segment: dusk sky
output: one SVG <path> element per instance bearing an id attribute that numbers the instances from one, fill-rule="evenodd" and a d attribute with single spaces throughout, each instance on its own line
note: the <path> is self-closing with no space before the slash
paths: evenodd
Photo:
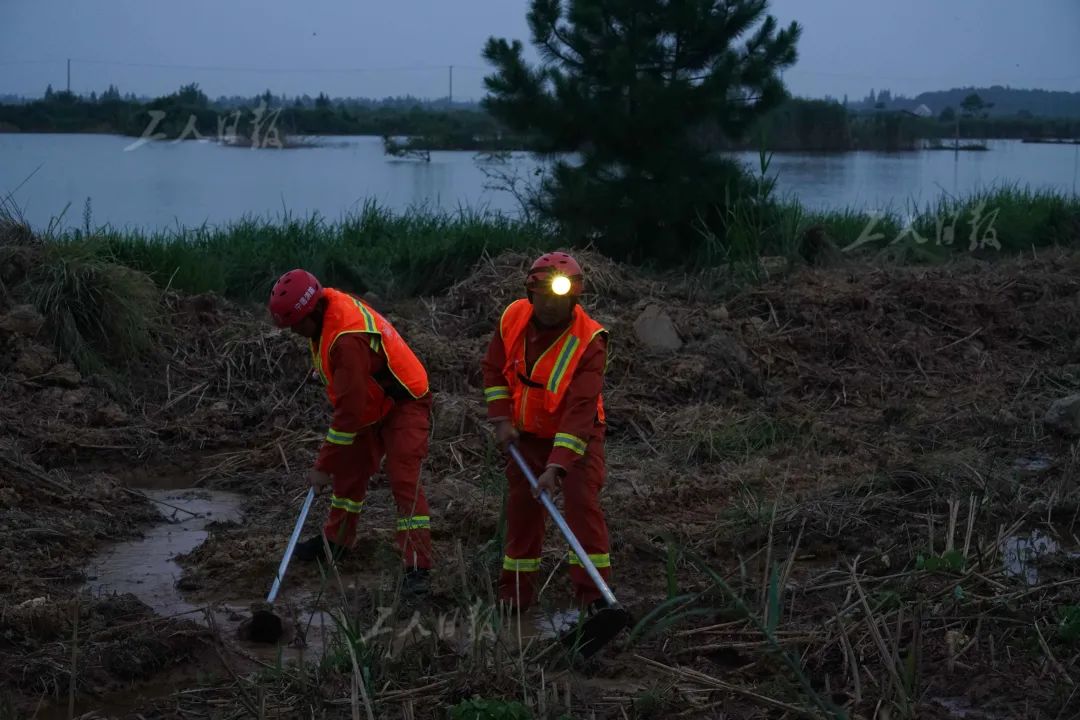
<path id="1" fill-rule="evenodd" d="M 446 97 L 450 64 L 454 66 L 454 99 L 480 99 L 486 66 L 479 52 L 488 36 L 522 39 L 528 46 L 527 0 L 408 0 L 396 1 L 320 0 L 310 3 L 245 0 L 195 0 L 165 5 L 133 0 L 3 0 L 0 16 L 0 92 L 40 96 L 48 83 L 61 90 L 66 82 L 66 58 L 72 58 L 72 89 L 78 92 L 100 91 L 113 82 L 124 92 L 152 95 L 168 93 L 185 83 L 197 82 L 208 95 L 253 94 L 270 88 L 274 93 L 379 97 L 409 94 L 424 97 Z M 796 95 L 862 98 L 871 88 L 909 95 L 925 90 L 998 84 L 1016 87 L 1080 91 L 1080 0 L 1036 0 L 1028 4 L 1009 0 L 916 0 L 902 4 L 889 0 L 772 0 L 769 11 L 785 24 L 796 19 L 804 27 L 797 66 L 784 75 Z"/>

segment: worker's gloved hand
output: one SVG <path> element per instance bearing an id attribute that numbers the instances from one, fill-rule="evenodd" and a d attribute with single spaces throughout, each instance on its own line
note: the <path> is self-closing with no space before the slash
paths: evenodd
<path id="1" fill-rule="evenodd" d="M 332 482 L 332 476 L 320 470 L 313 468 L 307 472 L 307 478 L 311 486 L 315 488 L 316 492 L 320 492 L 324 487 Z"/>
<path id="2" fill-rule="evenodd" d="M 554 499 L 561 488 L 562 472 L 557 466 L 548 466 L 538 479 L 538 487 L 533 489 L 533 496 L 538 499 L 542 491 L 546 491 L 549 497 Z"/>
<path id="3" fill-rule="evenodd" d="M 509 420 L 501 420 L 495 424 L 495 440 L 501 451 L 507 452 L 509 444 L 518 440 L 519 434 L 517 430 Z"/>

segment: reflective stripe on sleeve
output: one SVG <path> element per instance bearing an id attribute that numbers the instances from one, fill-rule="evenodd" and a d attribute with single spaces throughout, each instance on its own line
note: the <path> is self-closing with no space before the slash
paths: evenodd
<path id="1" fill-rule="evenodd" d="M 560 447 L 568 449 L 579 455 L 584 455 L 588 444 L 583 440 L 571 434 L 565 433 L 556 433 L 553 447 Z"/>
<path id="2" fill-rule="evenodd" d="M 486 402 L 490 403 L 500 400 L 511 399 L 510 391 L 508 386 L 494 386 L 492 387 L 485 388 L 484 392 Z"/>

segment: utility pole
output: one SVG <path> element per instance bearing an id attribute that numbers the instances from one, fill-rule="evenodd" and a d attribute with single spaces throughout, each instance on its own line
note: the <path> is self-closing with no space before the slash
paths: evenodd
<path id="1" fill-rule="evenodd" d="M 449 104 L 452 105 L 453 101 L 453 65 L 449 65 Z"/>
<path id="2" fill-rule="evenodd" d="M 1073 189 L 1073 196 L 1077 197 L 1077 182 L 1078 172 L 1080 172 L 1080 140 L 1074 139 L 1074 166 Z"/>
<path id="3" fill-rule="evenodd" d="M 69 57 L 67 60 L 67 92 L 70 96 L 71 90 L 71 60 Z"/>

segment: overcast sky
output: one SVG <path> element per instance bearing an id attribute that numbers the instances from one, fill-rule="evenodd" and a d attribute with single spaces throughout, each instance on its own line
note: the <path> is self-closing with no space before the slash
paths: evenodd
<path id="1" fill-rule="evenodd" d="M 425 97 L 446 97 L 450 64 L 454 66 L 454 99 L 480 99 L 486 66 L 479 53 L 488 35 L 527 40 L 526 0 L 317 0 L 304 3 L 278 0 L 191 0 L 166 4 L 144 0 L 0 0 L 0 93 L 41 94 L 48 83 L 61 90 L 66 84 L 66 58 L 72 58 L 72 89 L 78 92 L 100 91 L 113 82 L 125 93 L 160 95 L 195 81 L 211 96 L 262 92 L 380 97 L 410 94 Z M 784 76 L 795 95 L 861 98 L 872 88 L 910 95 L 926 90 L 995 84 L 1080 91 L 1080 0 L 906 0 L 772 0 L 769 11 L 784 23 L 796 20 L 804 27 L 797 65 Z"/>

